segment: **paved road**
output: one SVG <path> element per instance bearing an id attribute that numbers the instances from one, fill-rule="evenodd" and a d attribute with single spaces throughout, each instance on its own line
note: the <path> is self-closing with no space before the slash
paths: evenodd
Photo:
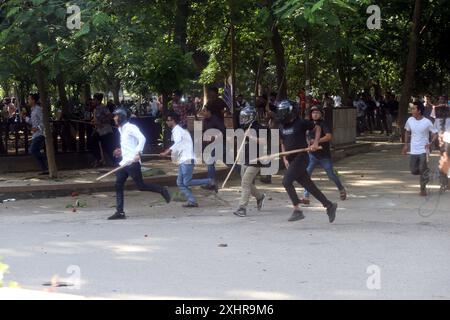
<path id="1" fill-rule="evenodd" d="M 277 176 L 272 185 L 263 185 L 270 199 L 261 214 L 252 209 L 247 218 L 238 218 L 231 214 L 239 196 L 236 179 L 229 189 L 220 192 L 219 198 L 197 189 L 201 206 L 198 210 L 182 210 L 178 201 L 165 206 L 157 196 L 136 192 L 127 192 L 126 207 L 130 218 L 125 221 L 110 222 L 104 219 L 111 213 L 114 199 L 111 193 L 82 196 L 89 206 L 74 213 L 64 207 L 73 199 L 65 198 L 20 201 L 0 205 L 0 260 L 10 266 L 10 273 L 5 276 L 6 281 L 15 280 L 26 289 L 41 290 L 57 274 L 61 281 L 72 283 L 76 277 L 71 277 L 67 271 L 80 273 L 81 284 L 79 288 L 56 288 L 57 292 L 96 298 L 204 299 L 208 298 L 239 299 L 372 299 L 413 298 L 450 299 L 450 192 L 438 198 L 436 190 L 428 200 L 418 197 L 418 180 L 407 172 L 407 158 L 399 155 L 400 146 L 382 145 L 374 152 L 345 159 L 336 166 L 350 192 L 349 201 L 340 202 L 336 223 L 330 225 L 322 209 L 315 200 L 305 211 L 306 220 L 290 223 L 286 221 L 291 212 L 287 197 Z M 323 174 L 316 172 L 315 179 L 329 197 L 338 200 L 338 193 Z M 436 156 L 431 159 L 435 168 Z"/>

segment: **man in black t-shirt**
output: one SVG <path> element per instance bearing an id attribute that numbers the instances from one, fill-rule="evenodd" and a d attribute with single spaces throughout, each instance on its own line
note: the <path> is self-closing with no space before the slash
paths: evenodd
<path id="1" fill-rule="evenodd" d="M 318 107 L 313 107 L 311 110 L 311 115 L 310 117 L 316 125 L 321 127 L 321 136 L 319 143 L 322 149 L 314 152 L 309 152 L 309 163 L 307 170 L 308 175 L 311 176 L 315 166 L 319 164 L 323 168 L 324 168 L 330 180 L 334 182 L 340 192 L 340 200 L 346 200 L 347 196 L 346 191 L 334 170 L 331 157 L 330 142 L 332 139 L 332 135 L 330 130 L 327 125 L 323 121 L 322 109 Z M 305 204 L 310 204 L 309 195 L 310 195 L 307 189 L 305 189 L 304 197 L 301 201 Z M 314 139 L 315 135 L 314 131 L 309 131 L 308 137 L 312 143 Z"/>
<path id="2" fill-rule="evenodd" d="M 294 206 L 294 212 L 288 221 L 295 221 L 304 219 L 304 215 L 299 206 L 301 202 L 297 194 L 293 183 L 296 181 L 312 194 L 326 209 L 331 224 L 335 219 L 337 204 L 330 201 L 325 196 L 317 187 L 311 179 L 306 170 L 309 160 L 307 153 L 297 153 L 283 157 L 284 162 L 287 169 L 284 175 L 283 184 Z M 295 102 L 287 101 L 281 101 L 277 107 L 277 117 L 280 122 L 280 134 L 283 152 L 301 149 L 308 148 L 306 136 L 307 131 L 315 130 L 315 138 L 313 143 L 310 147 L 312 151 L 317 151 L 321 132 L 320 126 L 315 125 L 314 122 L 302 119 L 298 117 L 299 112 Z"/>
<path id="3" fill-rule="evenodd" d="M 222 136 L 216 136 L 211 138 L 211 141 L 204 143 L 203 148 L 217 139 L 222 139 L 222 145 L 224 146 L 223 151 L 224 156 L 226 151 L 225 144 L 226 128 L 224 123 L 224 119 L 213 113 L 210 105 L 206 105 L 202 111 L 203 118 L 203 133 L 210 129 L 214 129 L 219 130 L 222 134 Z M 207 161 L 208 176 L 207 177 L 215 181 L 216 176 L 215 163 L 217 161 L 212 161 L 216 156 L 214 149 L 210 157 Z M 208 185 L 201 187 L 204 189 L 210 190 L 212 188 Z M 221 160 L 225 159 L 225 156 L 223 159 L 219 159 Z"/>

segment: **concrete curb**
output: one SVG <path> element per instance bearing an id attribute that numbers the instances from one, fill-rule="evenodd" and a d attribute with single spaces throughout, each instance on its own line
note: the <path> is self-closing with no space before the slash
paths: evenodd
<path id="1" fill-rule="evenodd" d="M 14 186 L 0 187 L 0 199 L 5 198 L 23 199 L 59 197 L 70 196 L 72 192 L 76 192 L 79 194 L 89 194 L 97 192 L 109 192 L 115 190 L 115 181 L 104 181 L 106 182 L 88 183 L 73 183 L 69 184 L 47 185 L 25 186 Z M 162 185 L 165 186 L 176 186 L 176 181 L 177 177 L 173 175 L 166 176 L 156 176 L 144 178 L 145 183 Z M 229 168 L 216 168 L 216 177 L 220 179 L 224 178 L 227 175 Z M 136 190 L 136 186 L 130 177 L 127 181 L 125 188 L 127 190 Z M 194 179 L 206 178 L 206 172 L 198 172 L 193 175 Z"/>

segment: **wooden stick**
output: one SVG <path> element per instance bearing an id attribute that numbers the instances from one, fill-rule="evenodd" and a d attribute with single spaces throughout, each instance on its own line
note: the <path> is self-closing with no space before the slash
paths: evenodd
<path id="1" fill-rule="evenodd" d="M 141 157 L 165 157 L 163 158 L 172 157 L 170 156 L 162 156 L 159 154 L 142 154 Z"/>
<path id="2" fill-rule="evenodd" d="M 302 149 L 298 149 L 284 152 L 278 153 L 272 155 L 268 155 L 252 160 L 250 163 L 261 161 L 265 160 L 264 161 L 284 156 L 299 153 L 312 151 L 311 150 L 310 148 L 306 148 Z M 317 150 L 322 150 L 322 148 L 320 145 Z"/>
<path id="3" fill-rule="evenodd" d="M 227 176 L 223 183 L 221 188 L 223 189 L 225 186 L 233 171 L 236 165 L 238 160 L 246 141 L 246 139 L 251 129 L 251 127 L 253 123 L 253 120 L 249 127 L 246 131 L 242 142 L 237 154 L 236 159 Z"/>
<path id="4" fill-rule="evenodd" d="M 128 166 L 132 164 L 134 162 L 129 162 L 125 164 L 112 170 L 105 174 L 97 178 L 96 177 L 96 181 L 99 181 L 115 173 Z"/>

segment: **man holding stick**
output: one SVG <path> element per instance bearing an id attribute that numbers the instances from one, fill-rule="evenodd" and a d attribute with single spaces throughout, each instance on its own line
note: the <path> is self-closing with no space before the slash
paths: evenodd
<path id="1" fill-rule="evenodd" d="M 141 155 L 145 145 L 146 139 L 140 131 L 138 127 L 128 122 L 126 110 L 119 108 L 114 113 L 114 121 L 119 128 L 121 147 L 122 148 L 114 150 L 114 157 L 123 159 L 119 163 L 122 168 L 116 174 L 116 185 L 115 183 L 116 192 L 117 210 L 115 214 L 108 218 L 108 220 L 126 219 L 124 211 L 124 186 L 128 177 L 131 176 L 140 191 L 146 191 L 158 193 L 164 198 L 167 203 L 171 202 L 171 197 L 167 187 L 162 187 L 158 185 L 144 183 L 141 170 Z"/>
<path id="2" fill-rule="evenodd" d="M 312 194 L 326 208 L 330 223 L 334 222 L 337 209 L 337 204 L 330 201 L 326 197 L 317 187 L 311 179 L 306 170 L 309 160 L 307 153 L 297 153 L 282 157 L 287 169 L 283 179 L 283 184 L 293 204 L 294 208 L 293 214 L 288 221 L 295 221 L 304 219 L 304 215 L 299 206 L 301 202 L 298 196 L 293 183 L 296 181 Z M 281 102 L 277 106 L 277 118 L 280 123 L 280 135 L 282 146 L 282 151 L 284 152 L 308 147 L 306 136 L 307 131 L 315 130 L 315 138 L 313 143 L 309 149 L 314 152 L 319 149 L 319 142 L 321 134 L 321 130 L 320 126 L 315 125 L 314 122 L 302 119 L 298 117 L 299 113 L 297 103 L 286 100 Z"/>
<path id="3" fill-rule="evenodd" d="M 321 127 L 321 137 L 319 142 L 323 149 L 309 153 L 309 164 L 307 168 L 307 171 L 310 177 L 318 164 L 325 170 L 330 180 L 334 182 L 340 193 L 340 200 L 346 200 L 347 196 L 346 191 L 339 178 L 336 174 L 333 167 L 330 148 L 330 142 L 332 139 L 332 135 L 330 130 L 323 120 L 323 109 L 318 106 L 311 107 L 311 113 L 310 118 L 316 125 Z M 303 199 L 301 199 L 302 203 L 307 205 L 311 204 L 309 199 L 310 193 L 306 190 L 305 190 Z M 312 143 L 316 132 L 309 132 L 309 138 Z"/>
<path id="4" fill-rule="evenodd" d="M 255 184 L 255 179 L 259 172 L 262 165 L 260 161 L 252 161 L 250 143 L 254 142 L 254 143 L 263 145 L 267 144 L 267 140 L 259 138 L 260 130 L 266 130 L 256 120 L 256 110 L 252 107 L 249 106 L 244 108 L 240 111 L 239 123 L 242 128 L 249 131 L 248 138 L 244 136 L 244 163 L 241 167 L 241 197 L 238 209 L 233 214 L 240 217 L 246 217 L 247 213 L 247 207 L 251 196 L 255 197 L 257 204 L 257 210 L 260 211 L 263 207 L 266 196 L 265 194 L 258 190 Z"/>

